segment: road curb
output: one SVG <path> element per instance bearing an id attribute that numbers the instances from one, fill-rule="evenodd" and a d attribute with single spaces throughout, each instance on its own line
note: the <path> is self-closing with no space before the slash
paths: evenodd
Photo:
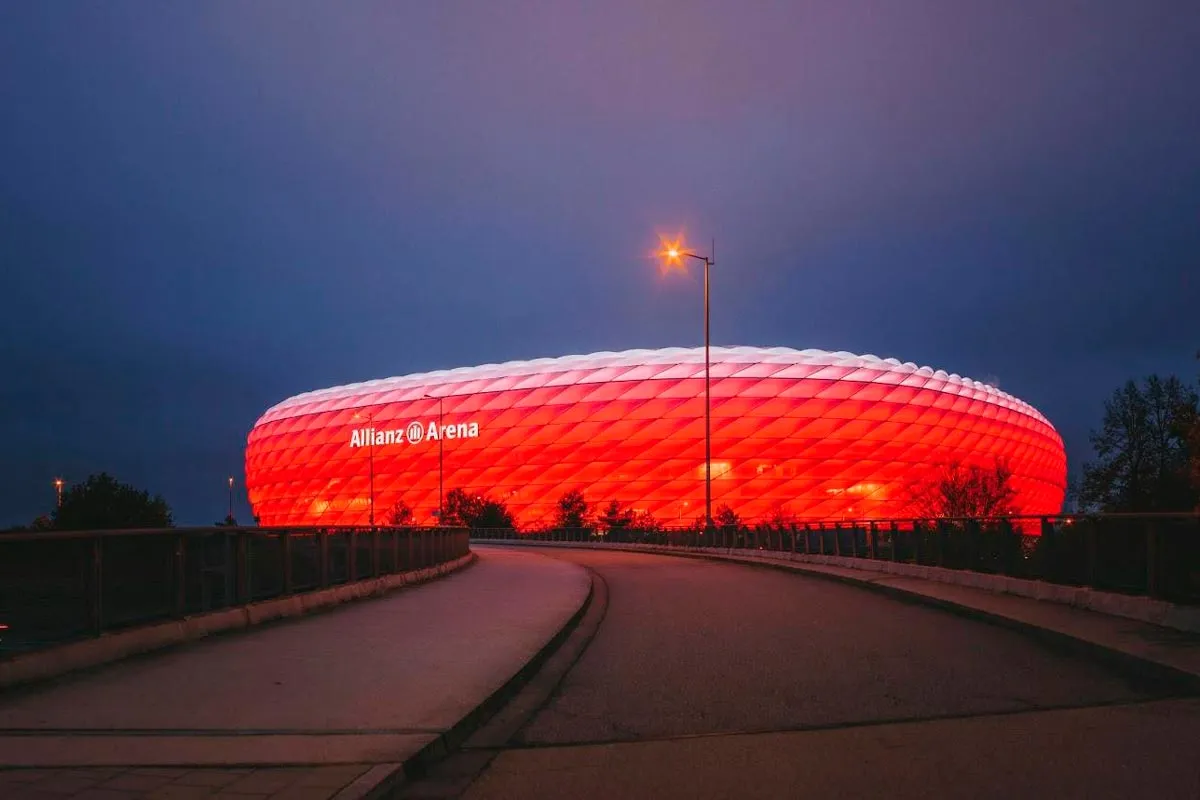
<path id="1" fill-rule="evenodd" d="M 377 800 L 388 797 L 426 774 L 431 766 L 444 758 L 463 744 L 469 737 L 519 693 L 534 677 L 549 658 L 560 648 L 587 613 L 595 596 L 595 579 L 590 571 L 586 571 L 588 578 L 588 590 L 580 606 L 551 639 L 502 685 L 465 716 L 431 742 L 406 759 L 389 767 L 387 774 L 379 777 L 381 771 L 378 766 L 375 771 L 376 782 L 368 786 L 364 779 L 349 793 L 337 795 L 336 800 Z"/>
<path id="2" fill-rule="evenodd" d="M 285 619 L 306 616 L 332 609 L 350 602 L 384 596 L 402 588 L 419 585 L 463 570 L 476 562 L 477 554 L 470 552 L 463 556 L 447 563 L 263 601 L 109 633 L 22 654 L 0 662 L 0 695 L 7 691 L 49 681 L 132 657 L 149 654 L 203 639 L 209 636 L 237 631 Z"/>
<path id="3" fill-rule="evenodd" d="M 902 602 L 936 608 L 959 616 L 1016 631 L 1057 650 L 1104 664 L 1130 677 L 1169 687 L 1176 693 L 1200 694 L 1200 675 L 1183 669 L 1067 633 L 942 598 L 936 597 L 879 582 L 884 573 L 874 573 L 861 577 L 830 573 L 801 563 L 733 554 L 684 551 L 652 547 L 630 547 L 618 545 L 593 545 L 565 542 L 547 543 L 500 540 L 511 546 L 546 546 L 596 550 L 617 550 L 773 569 L 831 581 L 876 592 Z"/>

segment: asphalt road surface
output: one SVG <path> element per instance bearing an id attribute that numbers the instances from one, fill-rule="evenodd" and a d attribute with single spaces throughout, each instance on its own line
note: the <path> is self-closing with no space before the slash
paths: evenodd
<path id="1" fill-rule="evenodd" d="M 1200 700 L 1168 696 L 1158 687 L 1134 684 L 1106 668 L 1044 647 L 1019 633 L 832 582 L 755 567 L 633 553 L 562 550 L 550 555 L 593 568 L 608 584 L 608 609 L 592 641 L 543 707 L 496 755 L 463 795 L 472 800 L 499 798 L 956 797 L 1200 798 Z"/>

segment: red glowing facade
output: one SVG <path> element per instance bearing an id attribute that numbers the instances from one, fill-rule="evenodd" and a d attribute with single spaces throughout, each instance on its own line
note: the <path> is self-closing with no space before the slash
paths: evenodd
<path id="1" fill-rule="evenodd" d="M 439 462 L 445 493 L 457 487 L 502 499 L 523 526 L 548 523 L 562 494 L 579 489 L 595 508 L 613 501 L 651 514 L 663 524 L 691 523 L 704 517 L 704 350 L 671 348 L 534 360 L 411 375 L 321 390 L 292 397 L 265 412 L 249 433 L 245 469 L 250 502 L 262 525 L 336 525 L 369 523 L 373 495 L 376 522 L 383 523 L 399 500 L 413 509 L 417 523 L 433 522 L 439 501 Z M 1066 463 L 1062 441 L 1052 425 L 1031 406 L 986 384 L 892 359 L 813 350 L 731 347 L 712 349 L 712 480 L 714 509 L 727 504 L 747 522 L 782 517 L 800 520 L 895 518 L 911 515 L 911 487 L 950 462 L 990 464 L 999 456 L 1011 465 L 1018 512 L 1058 513 L 1065 493 Z"/>

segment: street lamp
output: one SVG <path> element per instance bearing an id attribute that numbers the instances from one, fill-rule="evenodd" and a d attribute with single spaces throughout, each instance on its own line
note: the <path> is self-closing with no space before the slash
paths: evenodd
<path id="1" fill-rule="evenodd" d="M 227 520 L 229 524 L 233 523 L 234 516 L 233 515 L 233 494 L 234 478 L 230 475 L 228 478 L 228 511 Z"/>
<path id="2" fill-rule="evenodd" d="M 711 391 L 710 368 L 710 329 L 709 318 L 710 296 L 710 268 L 715 262 L 715 239 L 708 256 L 701 255 L 684 248 L 681 239 L 672 242 L 664 240 L 660 256 L 664 258 L 667 269 L 673 266 L 678 266 L 683 269 L 684 257 L 704 262 L 704 307 L 705 371 L 705 532 L 711 531 L 713 527 L 711 503 Z"/>
<path id="3" fill-rule="evenodd" d="M 64 484 L 64 479 L 57 477 L 52 481 L 56 491 L 57 503 L 57 507 L 61 507 L 62 503 L 62 495 Z"/>
<path id="4" fill-rule="evenodd" d="M 443 490 L 444 458 L 443 400 L 442 396 L 424 394 L 425 399 L 436 399 L 438 403 L 438 457 L 439 461 L 438 476 L 439 493 L 438 512 L 438 525 L 444 525 Z"/>
<path id="5" fill-rule="evenodd" d="M 360 412 L 355 412 L 353 419 L 366 419 L 368 423 L 368 450 L 369 472 L 369 524 L 371 528 L 375 528 L 375 503 L 374 480 L 373 445 L 375 436 L 373 428 L 374 412 L 364 414 Z"/>

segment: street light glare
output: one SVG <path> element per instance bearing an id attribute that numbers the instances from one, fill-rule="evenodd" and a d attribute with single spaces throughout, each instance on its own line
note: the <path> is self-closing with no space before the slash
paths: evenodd
<path id="1" fill-rule="evenodd" d="M 674 268 L 686 269 L 682 259 L 688 254 L 683 243 L 683 235 L 681 234 L 673 238 L 669 238 L 659 233 L 660 249 L 654 254 L 662 263 L 661 269 L 664 274 Z"/>

